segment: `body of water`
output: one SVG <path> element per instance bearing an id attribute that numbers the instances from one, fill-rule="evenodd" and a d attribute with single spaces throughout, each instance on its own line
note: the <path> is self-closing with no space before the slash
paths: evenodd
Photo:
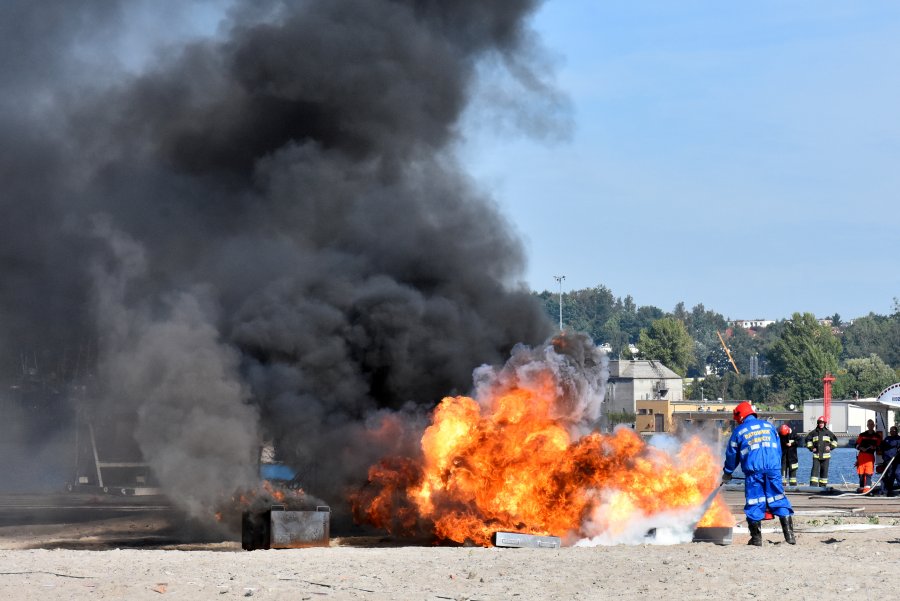
<path id="1" fill-rule="evenodd" d="M 857 453 L 856 449 L 851 447 L 840 447 L 833 450 L 828 473 L 829 484 L 849 484 L 858 485 L 858 477 L 855 464 Z M 812 453 L 802 447 L 798 451 L 799 467 L 797 473 L 797 480 L 799 485 L 808 485 L 812 462 Z M 734 474 L 739 477 L 744 477 L 739 466 Z M 879 478 L 877 473 L 872 480 Z"/>
<path id="2" fill-rule="evenodd" d="M 828 478 L 829 484 L 842 484 L 847 483 L 857 485 L 859 481 L 855 465 L 857 453 L 855 448 L 840 447 L 833 450 L 829 468 Z M 812 453 L 802 448 L 798 452 L 799 467 L 797 474 L 798 484 L 808 484 L 812 462 Z"/>

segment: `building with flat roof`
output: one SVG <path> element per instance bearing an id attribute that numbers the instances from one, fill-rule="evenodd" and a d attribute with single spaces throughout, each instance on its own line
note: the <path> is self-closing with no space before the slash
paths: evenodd
<path id="1" fill-rule="evenodd" d="M 735 320 L 727 323 L 729 325 L 746 329 L 760 329 L 765 328 L 775 323 L 775 320 L 759 319 L 751 319 L 747 320 Z"/>
<path id="2" fill-rule="evenodd" d="M 830 422 L 826 426 L 837 435 L 857 436 L 860 432 L 866 429 L 866 422 L 870 419 L 875 421 L 877 430 L 885 432 L 896 423 L 899 415 L 897 408 L 886 405 L 875 398 L 861 398 L 859 399 L 832 399 L 830 403 Z M 803 404 L 803 431 L 809 431 L 815 428 L 818 417 L 824 415 L 824 402 L 822 398 L 806 400 Z"/>
<path id="3" fill-rule="evenodd" d="M 629 414 L 637 417 L 640 409 L 644 410 L 643 416 L 669 414 L 665 403 L 683 401 L 683 380 L 681 376 L 658 361 L 644 360 L 610 360 L 609 365 L 609 374 L 604 405 L 604 414 L 617 414 L 618 418 Z M 656 424 L 657 416 L 650 419 Z M 665 429 L 665 420 L 661 427 Z"/>
<path id="4" fill-rule="evenodd" d="M 673 402 L 663 399 L 655 400 L 638 400 L 635 422 L 635 429 L 642 433 L 669 432 L 677 432 L 689 429 L 700 429 L 721 432 L 731 431 L 733 424 L 733 410 L 743 400 L 723 400 L 711 401 L 685 400 Z M 778 426 L 786 422 L 794 431 L 800 431 L 803 423 L 803 413 L 799 411 L 757 411 L 758 417 Z"/>

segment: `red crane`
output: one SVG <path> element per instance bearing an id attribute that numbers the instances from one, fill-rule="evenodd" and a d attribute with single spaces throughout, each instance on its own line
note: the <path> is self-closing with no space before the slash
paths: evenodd
<path id="1" fill-rule="evenodd" d="M 823 379 L 824 386 L 823 397 L 824 415 L 826 426 L 830 424 L 830 415 L 831 389 L 832 383 L 836 379 L 829 373 L 827 372 Z"/>

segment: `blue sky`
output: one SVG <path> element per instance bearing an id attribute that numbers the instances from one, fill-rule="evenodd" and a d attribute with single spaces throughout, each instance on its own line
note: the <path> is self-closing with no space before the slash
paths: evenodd
<path id="1" fill-rule="evenodd" d="M 637 302 L 671 310 L 678 301 L 701 303 L 732 318 L 785 318 L 797 310 L 848 318 L 891 311 L 893 297 L 900 296 L 900 208 L 900 4 L 888 2 L 606 2 L 567 0 L 546 3 L 533 23 L 555 64 L 555 84 L 571 102 L 569 137 L 544 139 L 511 134 L 504 128 L 469 127 L 462 152 L 467 169 L 498 204 L 523 239 L 530 259 L 525 281 L 535 290 L 558 289 L 553 276 L 565 274 L 564 290 L 606 285 L 619 297 L 630 293 Z"/>

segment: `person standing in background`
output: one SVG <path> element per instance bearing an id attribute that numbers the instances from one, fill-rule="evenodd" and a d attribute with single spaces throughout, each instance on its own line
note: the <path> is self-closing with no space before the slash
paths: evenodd
<path id="1" fill-rule="evenodd" d="M 832 448 L 837 448 L 837 437 L 827 428 L 824 416 L 820 416 L 817 420 L 816 428 L 808 433 L 805 438 L 806 446 L 813 454 L 810 481 L 811 486 L 825 487 L 828 483 L 828 471 Z"/>
<path id="2" fill-rule="evenodd" d="M 900 451 L 900 437 L 897 426 L 892 426 L 889 430 L 889 435 L 883 440 L 880 448 L 884 469 L 881 480 L 882 488 L 886 496 L 891 497 L 896 496 L 895 490 L 898 474 L 898 463 L 900 459 L 897 452 Z"/>
<path id="3" fill-rule="evenodd" d="M 782 424 L 778 430 L 782 455 L 781 472 L 783 485 L 797 486 L 797 471 L 799 466 L 798 453 L 798 447 L 803 441 L 799 434 L 794 434 L 791 429 L 787 424 Z"/>
<path id="4" fill-rule="evenodd" d="M 875 431 L 875 422 L 871 419 L 867 421 L 867 430 L 859 434 L 856 441 L 855 446 L 858 451 L 856 462 L 856 466 L 859 479 L 859 487 L 857 492 L 864 494 L 870 492 L 876 457 L 876 455 L 882 443 L 882 433 Z"/>

